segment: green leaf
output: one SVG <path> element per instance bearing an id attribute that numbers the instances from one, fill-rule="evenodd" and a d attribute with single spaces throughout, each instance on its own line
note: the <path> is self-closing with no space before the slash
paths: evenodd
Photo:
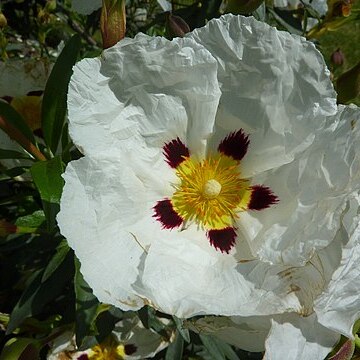
<path id="1" fill-rule="evenodd" d="M 28 167 L 24 166 L 18 166 L 20 167 L 16 167 L 9 169 L 3 170 L 1 171 L 9 177 L 13 178 L 17 176 L 19 176 L 23 174 L 27 171 Z"/>
<path id="2" fill-rule="evenodd" d="M 64 181 L 61 176 L 63 172 L 63 166 L 59 155 L 50 160 L 35 163 L 31 168 L 31 173 L 35 184 L 39 191 L 42 200 L 52 203 L 59 203 L 61 197 Z"/>
<path id="3" fill-rule="evenodd" d="M 175 316 L 173 316 L 173 319 L 177 327 L 177 329 L 183 338 L 186 342 L 190 343 L 190 339 L 189 330 L 184 328 L 183 324 L 183 320 L 180 319 Z"/>
<path id="4" fill-rule="evenodd" d="M 42 282 L 42 278 L 43 274 L 42 270 L 38 270 L 31 275 L 29 279 L 29 284 L 22 294 L 19 300 L 13 309 L 7 329 L 8 334 L 14 331 L 17 327 L 21 325 L 26 318 L 39 314 L 44 310 L 45 305 L 56 298 L 61 293 L 63 289 L 72 278 L 73 274 L 73 251 L 67 253 L 66 259 L 62 263 L 45 282 Z"/>
<path id="5" fill-rule="evenodd" d="M 70 249 L 66 241 L 67 240 L 62 240 L 56 249 L 56 253 L 54 255 L 51 259 L 46 267 L 42 277 L 42 282 L 46 281 L 62 263 L 65 259 Z"/>
<path id="6" fill-rule="evenodd" d="M 216 338 L 211 336 L 202 335 L 200 334 L 199 336 L 205 347 L 209 353 L 213 356 L 214 360 L 223 360 L 227 359 L 232 360 L 239 360 L 239 358 L 231 347 L 231 346 Z"/>
<path id="7" fill-rule="evenodd" d="M 1 149 L 0 150 L 0 159 L 20 159 L 33 160 L 30 156 L 25 153 L 20 152 L 11 150 Z"/>
<path id="8" fill-rule="evenodd" d="M 31 142 L 36 145 L 36 142 L 32 131 L 23 118 L 13 107 L 6 102 L 0 100 L 0 116 L 4 117 L 8 123 L 9 123 L 18 130 L 22 134 Z"/>
<path id="9" fill-rule="evenodd" d="M 0 360 L 18 360 L 26 354 L 26 360 L 38 360 L 39 356 L 38 342 L 31 338 L 12 338 L 6 342 L 0 356 Z"/>
<path id="10" fill-rule="evenodd" d="M 46 143 L 53 153 L 55 153 L 58 146 L 61 135 L 66 113 L 66 108 L 68 84 L 72 73 L 72 68 L 77 59 L 81 44 L 81 40 L 79 35 L 75 34 L 67 43 L 58 58 L 53 68 L 46 85 L 44 92 L 42 104 L 42 129 Z"/>
<path id="11" fill-rule="evenodd" d="M 15 223 L 18 226 L 28 227 L 35 228 L 39 228 L 45 221 L 46 220 L 44 212 L 42 210 L 38 210 L 33 213 L 29 215 L 23 216 L 18 218 Z"/>
<path id="12" fill-rule="evenodd" d="M 80 264 L 79 260 L 75 256 L 75 277 L 74 282 L 76 298 L 76 323 L 75 327 L 76 341 L 77 346 L 82 350 L 84 345 L 84 347 L 89 347 L 89 341 L 96 343 L 96 338 L 88 338 L 96 334 L 92 330 L 98 313 L 97 310 L 99 305 L 99 301 L 93 294 L 92 290 L 84 279 L 80 271 Z"/>
<path id="13" fill-rule="evenodd" d="M 168 346 L 165 357 L 165 360 L 179 360 L 183 359 L 183 355 L 184 341 L 183 337 L 178 330 L 177 332 L 176 330 L 175 340 Z"/>
<path id="14" fill-rule="evenodd" d="M 63 172 L 63 165 L 59 156 L 57 156 L 50 160 L 37 162 L 31 168 L 32 177 L 37 188 L 39 190 L 40 196 L 43 202 L 43 207 L 48 223 L 48 231 L 52 230 L 56 224 L 55 217 L 59 210 L 59 205 L 63 187 L 64 181 L 61 176 Z"/>
<path id="15" fill-rule="evenodd" d="M 149 329 L 151 328 L 152 329 L 159 334 L 165 337 L 166 339 L 168 335 L 166 331 L 166 327 L 158 318 L 156 314 L 156 312 L 153 308 L 148 306 L 145 306 L 142 308 L 137 312 L 140 319 L 145 328 Z"/>

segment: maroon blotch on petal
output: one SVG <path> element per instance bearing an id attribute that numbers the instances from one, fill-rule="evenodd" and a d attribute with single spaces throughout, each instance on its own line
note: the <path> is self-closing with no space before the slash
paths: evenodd
<path id="1" fill-rule="evenodd" d="M 125 354 L 127 355 L 131 355 L 135 353 L 137 351 L 137 347 L 133 344 L 126 344 L 124 347 Z"/>
<path id="2" fill-rule="evenodd" d="M 163 154 L 165 155 L 166 161 L 172 168 L 175 168 L 187 158 L 190 154 L 188 149 L 184 144 L 179 138 L 177 138 L 167 143 L 163 146 Z"/>
<path id="3" fill-rule="evenodd" d="M 223 139 L 220 143 L 218 147 L 218 151 L 236 160 L 240 161 L 245 155 L 247 151 L 250 142 L 248 136 L 244 133 L 242 129 L 231 133 Z"/>
<path id="4" fill-rule="evenodd" d="M 87 354 L 83 354 L 81 355 L 76 359 L 79 360 L 89 360 L 89 358 Z"/>
<path id="5" fill-rule="evenodd" d="M 172 229 L 178 227 L 182 224 L 183 220 L 176 212 L 173 207 L 171 201 L 168 199 L 163 199 L 165 200 L 158 201 L 156 205 L 153 207 L 154 213 L 153 217 L 154 217 L 161 223 L 163 228 L 166 229 Z"/>
<path id="6" fill-rule="evenodd" d="M 207 233 L 211 245 L 223 252 L 229 253 L 229 252 L 233 247 L 235 245 L 236 235 L 235 229 L 231 227 L 226 227 L 228 228 L 221 229 L 209 230 Z"/>
<path id="7" fill-rule="evenodd" d="M 278 203 L 279 199 L 278 198 L 271 190 L 271 189 L 265 186 L 261 185 L 256 185 L 252 187 L 252 191 L 249 204 L 248 205 L 248 209 L 253 210 L 262 210 L 268 208 L 272 205 Z"/>

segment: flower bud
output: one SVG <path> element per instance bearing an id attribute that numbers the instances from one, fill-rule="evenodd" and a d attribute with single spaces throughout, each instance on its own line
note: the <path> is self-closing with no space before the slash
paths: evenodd
<path id="1" fill-rule="evenodd" d="M 330 59 L 331 59 L 331 62 L 335 65 L 339 65 L 337 66 L 343 65 L 345 58 L 344 53 L 338 48 L 337 50 L 333 52 Z"/>
<path id="2" fill-rule="evenodd" d="M 101 15 L 100 24 L 103 42 L 103 48 L 105 49 L 110 47 L 114 45 L 119 41 L 125 37 L 126 25 L 126 21 L 125 0 L 103 0 L 103 3 Z"/>
<path id="3" fill-rule="evenodd" d="M 336 88 L 338 93 L 338 103 L 348 103 L 353 99 L 360 95 L 360 61 L 357 65 L 341 75 L 337 80 L 336 84 Z"/>
<path id="4" fill-rule="evenodd" d="M 181 17 L 177 16 L 174 15 L 169 12 L 168 11 L 166 18 L 166 28 L 168 35 L 170 38 L 179 37 L 183 37 L 186 33 L 190 32 L 190 28 L 188 24 Z"/>
<path id="5" fill-rule="evenodd" d="M 227 0 L 226 12 L 230 12 L 234 14 L 247 14 L 251 13 L 257 9 L 264 1 L 265 0 Z"/>
<path id="6" fill-rule="evenodd" d="M 329 360 L 351 360 L 353 357 L 354 352 L 355 348 L 355 341 L 350 339 L 346 341 L 334 355 L 329 358 Z"/>
<path id="7" fill-rule="evenodd" d="M 0 28 L 3 28 L 7 26 L 7 20 L 5 16 L 1 11 L 0 14 Z"/>

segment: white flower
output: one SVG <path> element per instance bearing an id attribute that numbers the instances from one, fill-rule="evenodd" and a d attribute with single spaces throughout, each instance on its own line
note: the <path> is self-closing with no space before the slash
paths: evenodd
<path id="1" fill-rule="evenodd" d="M 359 314 L 358 282 L 354 268 L 358 249 L 357 222 L 359 179 L 359 108 L 337 107 L 335 94 L 323 59 L 312 43 L 249 18 L 226 15 L 189 34 L 185 38 L 169 41 L 140 34 L 133 39 L 125 39 L 96 59 L 85 59 L 75 66 L 69 88 L 68 103 L 71 137 L 86 157 L 68 164 L 58 221 L 61 231 L 81 261 L 84 276 L 100 300 L 130 311 L 149 303 L 161 311 L 181 317 L 208 314 L 244 317 L 259 316 L 265 324 L 272 318 L 271 333 L 282 332 L 285 320 L 294 331 L 287 331 L 293 342 L 310 341 L 315 360 L 324 358 L 341 333 L 350 337 L 352 324 Z M 272 359 L 280 359 L 287 347 L 274 346 L 269 336 L 267 343 Z M 347 297 L 331 296 L 342 289 Z M 276 318 L 284 313 L 288 318 Z"/>
<path id="2" fill-rule="evenodd" d="M 78 350 L 75 343 L 75 336 L 69 331 L 64 333 L 58 337 L 51 343 L 47 358 L 49 360 L 62 360 L 66 359 L 87 360 L 105 360 L 109 359 L 116 360 L 121 360 L 125 359 L 130 360 L 142 359 L 155 356 L 159 352 L 168 346 L 169 342 L 165 340 L 158 334 L 151 330 L 145 329 L 137 317 L 129 313 L 123 320 L 116 324 L 114 331 L 107 339 L 91 348 L 83 351 Z"/>
<path id="3" fill-rule="evenodd" d="M 315 1 L 309 0 L 304 0 L 304 3 L 309 5 L 318 12 L 321 16 L 325 15 L 328 9 L 327 2 L 326 0 L 313 0 Z M 274 6 L 282 8 L 283 7 L 287 7 L 295 9 L 300 5 L 301 5 L 301 1 L 297 0 L 274 0 Z"/>

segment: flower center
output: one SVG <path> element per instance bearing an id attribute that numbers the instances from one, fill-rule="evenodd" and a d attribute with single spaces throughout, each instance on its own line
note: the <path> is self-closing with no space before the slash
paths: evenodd
<path id="1" fill-rule="evenodd" d="M 181 183 L 174 185 L 175 191 L 171 200 L 174 209 L 178 215 L 186 221 L 193 221 L 205 229 L 221 229 L 232 226 L 233 219 L 237 217 L 237 212 L 245 210 L 250 199 L 251 193 L 251 189 L 249 181 L 240 177 L 239 162 L 223 154 L 217 154 L 200 161 L 190 157 L 185 160 L 176 168 L 176 173 Z"/>
<path id="2" fill-rule="evenodd" d="M 214 179 L 209 179 L 211 180 L 207 180 L 203 187 L 203 194 L 205 198 L 213 198 L 217 197 L 220 193 L 222 188 L 221 184 L 216 180 Z"/>

